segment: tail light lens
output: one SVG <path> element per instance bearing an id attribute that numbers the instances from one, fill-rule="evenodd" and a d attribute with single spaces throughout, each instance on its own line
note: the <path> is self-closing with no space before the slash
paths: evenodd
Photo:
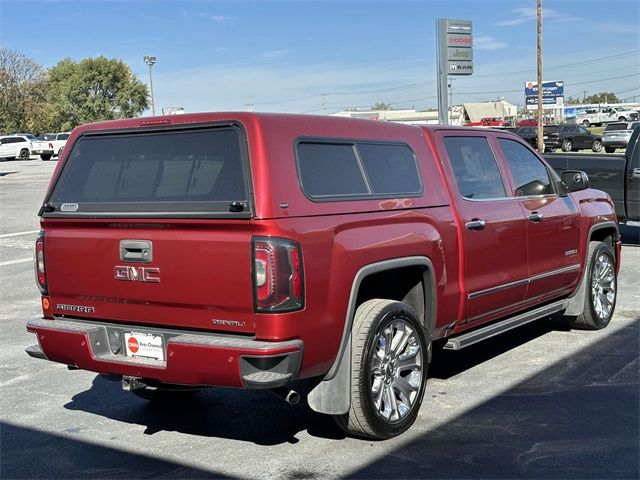
<path id="1" fill-rule="evenodd" d="M 47 288 L 46 271 L 44 253 L 44 236 L 42 232 L 36 241 L 35 248 L 35 258 L 34 262 L 36 279 L 39 288 L 42 294 L 45 295 L 47 294 Z"/>
<path id="2" fill-rule="evenodd" d="M 49 144 L 49 148 L 53 150 L 53 143 L 50 142 Z"/>
<path id="3" fill-rule="evenodd" d="M 301 250 L 297 243 L 285 239 L 263 238 L 253 238 L 253 271 L 254 303 L 256 312 L 281 312 L 298 310 L 304 308 L 304 301 L 303 286 L 304 282 Z"/>

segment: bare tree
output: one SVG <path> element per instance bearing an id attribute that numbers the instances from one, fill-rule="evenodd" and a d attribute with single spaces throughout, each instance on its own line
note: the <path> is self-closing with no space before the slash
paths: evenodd
<path id="1" fill-rule="evenodd" d="M 45 92 L 46 76 L 42 66 L 23 54 L 6 48 L 0 48 L 0 132 L 8 133 L 18 131 L 28 131 L 40 127 L 43 123 L 46 110 L 45 105 Z"/>

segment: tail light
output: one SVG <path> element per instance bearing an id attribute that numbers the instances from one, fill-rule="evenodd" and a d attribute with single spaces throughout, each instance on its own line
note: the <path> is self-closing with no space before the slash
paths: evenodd
<path id="1" fill-rule="evenodd" d="M 49 145 L 49 148 L 53 150 L 53 143 L 50 142 L 48 145 Z"/>
<path id="2" fill-rule="evenodd" d="M 253 241 L 253 273 L 254 303 L 256 312 L 281 312 L 298 310 L 304 308 L 304 300 L 303 287 L 304 283 L 302 257 L 300 248 L 298 244 L 289 240 L 269 238 L 263 238 L 255 237 Z"/>
<path id="3" fill-rule="evenodd" d="M 47 294 L 47 288 L 46 271 L 44 253 L 44 235 L 42 232 L 36 241 L 35 248 L 35 258 L 34 262 L 36 279 L 38 286 L 42 294 L 45 295 Z"/>

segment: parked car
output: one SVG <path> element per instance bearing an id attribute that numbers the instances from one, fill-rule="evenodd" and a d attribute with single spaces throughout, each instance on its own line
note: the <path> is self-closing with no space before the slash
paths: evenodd
<path id="1" fill-rule="evenodd" d="M 545 144 L 545 151 L 552 151 L 560 147 L 564 152 L 577 151 L 584 149 L 590 149 L 595 152 L 600 152 L 602 149 L 601 136 L 594 135 L 591 131 L 580 125 L 566 123 L 555 126 L 544 126 Z"/>
<path id="2" fill-rule="evenodd" d="M 59 158 L 66 144 L 68 137 L 69 139 L 70 132 L 62 132 L 57 134 L 53 140 L 53 145 L 54 155 Z"/>
<path id="3" fill-rule="evenodd" d="M 520 126 L 515 129 L 514 133 L 522 138 L 534 148 L 537 148 L 537 127 L 533 126 Z"/>
<path id="4" fill-rule="evenodd" d="M 475 122 L 467 122 L 466 126 L 471 127 L 496 127 L 509 126 L 509 122 L 505 121 L 501 118 L 497 117 L 486 117 L 480 119 L 482 120 Z"/>
<path id="5" fill-rule="evenodd" d="M 434 345 L 455 351 L 529 322 L 563 311 L 571 325 L 589 329 L 604 329 L 611 320 L 615 306 L 621 244 L 612 202 L 604 192 L 589 189 L 585 173 L 569 170 L 560 177 L 520 138 L 508 132 L 434 125 L 422 127 L 357 119 L 241 112 L 175 115 L 156 121 L 140 118 L 91 124 L 75 129 L 54 174 L 39 213 L 42 230 L 35 244 L 36 274 L 43 317 L 26 323 L 38 342 L 26 350 L 31 356 L 121 378 L 123 388 L 150 400 L 193 391 L 208 386 L 272 389 L 292 404 L 300 399 L 290 383 L 297 379 L 311 379 L 308 403 L 313 410 L 333 416 L 339 426 L 352 435 L 381 439 L 401 434 L 415 422 L 425 393 L 428 367 Z"/>
<path id="6" fill-rule="evenodd" d="M 611 123 L 606 126 L 603 133 L 602 144 L 607 153 L 613 153 L 618 148 L 626 148 L 633 132 L 636 127 L 640 126 L 640 122 L 633 122 Z"/>
<path id="7" fill-rule="evenodd" d="M 624 155 L 612 154 L 604 155 L 580 155 L 554 154 L 544 155 L 546 159 L 556 171 L 561 173 L 567 170 L 581 170 L 588 174 L 591 186 L 604 191 L 612 198 L 618 220 L 622 222 L 631 221 L 640 221 L 640 126 L 636 126 L 627 145 Z"/>
<path id="8" fill-rule="evenodd" d="M 32 154 L 39 155 L 42 160 L 47 161 L 52 157 L 54 153 L 53 146 L 53 142 L 45 140 L 45 141 L 40 140 L 36 140 L 32 141 Z"/>
<path id="9" fill-rule="evenodd" d="M 29 160 L 32 148 L 32 142 L 30 137 L 26 135 L 11 135 L 11 136 L 0 137 L 0 158 L 16 159 L 25 160 Z"/>

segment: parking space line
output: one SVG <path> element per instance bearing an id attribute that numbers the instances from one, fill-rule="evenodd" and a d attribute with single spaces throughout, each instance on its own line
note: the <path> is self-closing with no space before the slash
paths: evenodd
<path id="1" fill-rule="evenodd" d="M 26 235 L 30 234 L 39 233 L 39 230 L 35 230 L 37 231 L 26 231 L 13 233 L 5 234 L 0 234 L 0 238 L 4 238 L 16 236 Z"/>
<path id="2" fill-rule="evenodd" d="M 32 262 L 34 258 L 30 257 L 26 258 L 8 261 L 2 262 L 0 262 L 0 267 L 5 266 L 17 264 L 21 263 Z"/>

